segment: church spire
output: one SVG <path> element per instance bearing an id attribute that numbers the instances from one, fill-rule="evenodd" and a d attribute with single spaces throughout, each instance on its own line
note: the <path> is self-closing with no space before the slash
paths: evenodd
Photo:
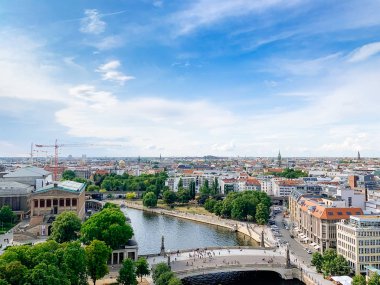
<path id="1" fill-rule="evenodd" d="M 278 166 L 281 167 L 281 163 L 282 157 L 281 156 L 280 149 L 278 155 L 277 160 Z"/>
<path id="2" fill-rule="evenodd" d="M 357 160 L 360 160 L 361 159 L 359 150 L 357 156 Z"/>

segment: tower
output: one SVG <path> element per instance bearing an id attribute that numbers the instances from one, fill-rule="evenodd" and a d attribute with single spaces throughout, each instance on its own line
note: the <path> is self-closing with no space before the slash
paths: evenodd
<path id="1" fill-rule="evenodd" d="M 357 156 L 357 160 L 360 160 L 361 159 L 359 150 Z"/>
<path id="2" fill-rule="evenodd" d="M 282 159 L 280 151 L 279 151 L 277 159 L 278 167 L 281 167 L 281 159 Z"/>

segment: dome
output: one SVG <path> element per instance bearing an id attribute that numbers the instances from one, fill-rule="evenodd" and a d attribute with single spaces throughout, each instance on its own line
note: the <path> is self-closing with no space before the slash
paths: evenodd
<path id="1" fill-rule="evenodd" d="M 124 160 L 120 160 L 119 163 L 118 162 L 120 168 L 125 168 L 126 164 Z"/>

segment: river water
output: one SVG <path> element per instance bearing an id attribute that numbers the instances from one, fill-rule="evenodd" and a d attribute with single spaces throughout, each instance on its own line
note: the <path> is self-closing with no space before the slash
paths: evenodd
<path id="1" fill-rule="evenodd" d="M 249 239 L 240 233 L 236 233 L 224 228 L 195 222 L 173 217 L 151 213 L 129 208 L 123 209 L 131 221 L 137 243 L 138 242 L 140 255 L 159 253 L 161 245 L 161 237 L 165 236 L 165 246 L 166 250 L 176 251 L 181 249 L 202 248 L 214 246 L 240 246 L 245 245 L 258 246 L 258 243 Z M 200 285 L 205 284 L 212 285 L 216 285 L 220 284 L 225 285 L 264 284 L 265 281 L 269 285 L 295 285 L 304 284 L 296 280 L 285 281 L 280 278 L 275 273 L 241 272 L 235 272 L 233 273 L 227 273 L 199 276 L 184 280 L 184 285 Z"/>

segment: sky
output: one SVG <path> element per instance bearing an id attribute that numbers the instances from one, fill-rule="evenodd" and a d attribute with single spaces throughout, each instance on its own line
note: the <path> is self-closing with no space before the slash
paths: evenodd
<path id="1" fill-rule="evenodd" d="M 81 144 L 59 148 L 61 156 L 86 154 L 90 156 L 215 156 L 276 156 L 280 149 L 283 157 L 306 156 L 356 156 L 358 150 L 363 157 L 379 157 L 380 125 L 380 0 L 351 1 L 327 0 L 191 0 L 48 1 L 14 0 L 1 2 L 0 12 L 0 156 L 28 156 L 31 143 L 51 145 L 57 139 L 60 144 Z"/>

